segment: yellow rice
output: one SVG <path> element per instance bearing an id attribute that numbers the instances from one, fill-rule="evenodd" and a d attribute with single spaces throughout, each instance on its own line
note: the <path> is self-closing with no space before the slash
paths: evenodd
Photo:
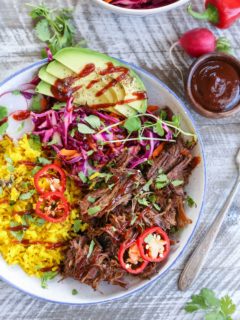
<path id="1" fill-rule="evenodd" d="M 12 176 L 13 184 L 9 187 L 0 188 L 0 252 L 7 263 L 20 265 L 27 274 L 41 277 L 43 273 L 42 269 L 52 267 L 52 271 L 57 270 L 59 265 L 64 258 L 63 247 L 55 249 L 47 249 L 46 245 L 40 244 L 24 245 L 20 243 L 16 243 L 17 239 L 8 229 L 11 223 L 24 224 L 23 216 L 12 213 L 23 211 L 27 211 L 29 204 L 35 205 L 39 197 L 36 192 L 29 200 L 19 200 L 20 195 L 35 189 L 33 182 L 33 175 L 31 172 L 34 168 L 23 164 L 19 164 L 18 161 L 27 161 L 36 162 L 39 156 L 44 156 L 43 151 L 38 151 L 31 148 L 27 136 L 15 143 L 7 137 L 0 141 L 0 180 L 9 180 Z M 66 221 L 61 223 L 55 223 L 45 222 L 41 227 L 29 221 L 29 228 L 24 232 L 23 239 L 31 241 L 41 241 L 54 243 L 65 242 L 69 240 L 74 235 L 73 228 L 74 220 L 79 219 L 79 213 L 77 209 L 72 209 L 70 214 Z M 68 180 L 65 195 L 71 205 L 80 199 L 80 190 L 72 182 Z M 9 159 L 12 159 L 12 165 Z M 82 226 L 83 229 L 87 226 Z M 36 217 L 34 213 L 32 216 Z"/>

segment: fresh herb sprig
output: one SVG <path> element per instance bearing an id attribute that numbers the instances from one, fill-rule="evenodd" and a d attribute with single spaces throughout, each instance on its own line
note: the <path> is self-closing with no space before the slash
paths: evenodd
<path id="1" fill-rule="evenodd" d="M 180 126 L 180 116 L 174 115 L 172 121 L 165 121 L 162 117 L 158 117 L 152 114 L 146 113 L 141 113 L 143 114 L 138 114 L 129 118 L 124 122 L 122 121 L 106 127 L 98 132 L 100 134 L 107 131 L 112 128 L 118 126 L 123 126 L 130 134 L 134 132 L 139 132 L 138 137 L 122 139 L 123 140 L 114 140 L 103 142 L 105 143 L 109 143 L 122 142 L 144 140 L 164 141 L 175 142 L 175 139 L 168 139 L 164 138 L 165 136 L 165 132 L 164 127 L 170 128 L 173 132 L 173 137 L 177 137 L 180 134 L 191 137 L 196 141 L 198 137 L 194 134 L 189 132 L 184 131 Z M 143 133 L 146 128 L 152 128 L 153 131 L 159 135 L 159 138 L 154 138 L 143 136 Z M 146 117 L 153 118 L 154 122 L 145 121 L 143 124 L 140 119 L 142 117 Z"/>
<path id="2" fill-rule="evenodd" d="M 61 49 L 65 47 L 72 46 L 83 46 L 83 42 L 77 43 L 75 39 L 75 28 L 73 22 L 72 10 L 67 8 L 59 9 L 51 9 L 43 4 L 36 6 L 32 4 L 26 4 L 32 8 L 31 12 L 29 13 L 33 20 L 36 21 L 35 30 L 36 35 L 42 42 L 46 43 L 52 54 L 54 54 Z M 45 57 L 47 56 L 45 50 L 42 51 L 42 56 Z"/>
<path id="3" fill-rule="evenodd" d="M 236 306 L 233 302 L 231 298 L 227 295 L 219 299 L 211 289 L 203 288 L 200 293 L 191 297 L 191 301 L 186 304 L 185 308 L 184 308 L 186 312 L 193 313 L 199 311 L 204 311 L 204 320 L 232 320 L 231 314 L 232 316 L 236 310 Z"/>
<path id="4" fill-rule="evenodd" d="M 0 121 L 5 120 L 3 119 L 7 118 L 8 112 L 7 113 L 7 108 L 4 106 L 0 106 Z M 4 134 L 5 134 L 6 131 L 8 127 L 8 121 L 3 122 L 0 126 L 0 136 Z"/>
<path id="5" fill-rule="evenodd" d="M 43 276 L 41 278 L 41 286 L 43 289 L 47 289 L 48 287 L 48 281 L 52 280 L 53 279 L 57 276 L 58 272 L 56 271 L 47 271 L 49 272 L 44 272 Z"/>

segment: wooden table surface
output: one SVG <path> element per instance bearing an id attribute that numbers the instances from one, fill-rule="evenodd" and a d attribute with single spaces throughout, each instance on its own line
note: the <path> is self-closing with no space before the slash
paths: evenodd
<path id="1" fill-rule="evenodd" d="M 201 274 L 193 286 L 187 292 L 181 293 L 177 288 L 177 280 L 186 260 L 218 212 L 224 202 L 236 176 L 234 157 L 240 145 L 240 114 L 227 119 L 211 121 L 202 117 L 191 111 L 202 136 L 205 149 L 207 166 L 208 188 L 205 209 L 196 233 L 188 248 L 171 270 L 157 282 L 142 291 L 127 298 L 116 302 L 87 307 L 65 306 L 43 302 L 28 296 L 0 281 L 0 319 L 8 320 L 35 319 L 108 320 L 112 319 L 139 320 L 202 319 L 201 315 L 192 316 L 185 313 L 182 308 L 192 294 L 198 292 L 203 286 L 213 289 L 220 295 L 229 293 L 238 305 L 240 301 L 240 201 L 238 197 L 232 207 L 217 239 L 214 247 Z M 149 70 L 172 88 L 178 95 L 184 99 L 183 89 L 178 74 L 174 69 L 169 58 L 169 48 L 183 32 L 198 26 L 210 26 L 202 22 L 197 22 L 187 15 L 184 7 L 162 15 L 157 15 L 144 18 L 122 16 L 118 16 L 94 6 L 91 0 L 51 0 L 45 2 L 55 7 L 68 6 L 73 7 L 79 40 L 83 36 L 87 41 L 89 47 L 130 62 Z M 0 0 L 0 81 L 15 71 L 39 59 L 41 45 L 35 37 L 33 32 L 31 20 L 27 14 L 28 10 L 20 0 Z M 240 59 L 240 23 L 236 23 L 231 29 L 223 31 L 212 29 L 217 36 L 226 36 L 231 40 L 236 56 Z M 177 63 L 185 72 L 192 61 L 177 47 L 175 54 Z M 194 0 L 193 4 L 200 9 L 202 1 Z"/>

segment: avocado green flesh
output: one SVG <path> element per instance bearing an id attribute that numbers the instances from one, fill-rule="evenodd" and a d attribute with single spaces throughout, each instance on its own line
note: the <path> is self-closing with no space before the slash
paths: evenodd
<path id="1" fill-rule="evenodd" d="M 106 68 L 106 63 L 111 62 L 116 66 L 126 66 L 117 60 L 110 57 L 104 54 L 100 53 L 84 48 L 64 48 L 55 55 L 53 58 L 70 69 L 77 73 L 81 72 L 83 66 L 87 64 L 94 63 L 97 69 L 102 70 Z M 121 83 L 124 88 L 126 92 L 124 97 L 118 101 L 132 99 L 137 98 L 130 93 L 132 92 L 145 91 L 145 87 L 142 81 L 138 76 L 133 70 L 129 69 L 130 72 L 127 76 Z M 137 111 L 142 113 L 146 112 L 147 106 L 147 100 L 141 101 L 136 101 L 128 104 L 129 107 L 131 107 Z M 111 75 L 115 78 L 120 74 L 115 72 L 115 76 Z M 81 59 L 78 58 L 81 54 Z"/>
<path id="2" fill-rule="evenodd" d="M 44 81 L 49 84 L 51 85 L 55 85 L 54 84 L 57 80 L 58 79 L 54 76 L 48 73 L 46 69 L 47 69 L 47 65 L 45 65 L 45 66 L 41 68 L 38 74 L 39 78 L 43 81 Z"/>
<path id="3" fill-rule="evenodd" d="M 58 79 L 64 79 L 64 78 L 72 76 L 77 75 L 77 74 L 68 68 L 64 65 L 60 63 L 57 61 L 52 61 L 47 65 L 46 70 L 48 73 Z"/>
<path id="4" fill-rule="evenodd" d="M 73 93 L 74 103 L 82 105 L 115 104 L 115 106 L 108 109 L 122 114 L 127 117 L 134 115 L 138 112 L 145 113 L 147 106 L 147 100 L 140 100 L 121 105 L 117 102 L 134 99 L 137 98 L 132 93 L 146 90 L 140 78 L 129 68 L 129 72 L 125 78 L 113 86 L 109 88 L 101 95 L 97 97 L 96 94 L 109 84 L 112 80 L 117 78 L 123 72 L 115 72 L 111 74 L 104 75 L 100 75 L 98 71 L 106 69 L 107 63 L 112 62 L 114 66 L 126 66 L 114 59 L 103 54 L 92 51 L 92 50 L 80 48 L 66 48 L 59 51 L 54 57 L 55 60 L 43 67 L 39 72 L 39 77 L 42 80 L 37 87 L 37 92 L 50 96 L 53 96 L 51 89 L 51 86 L 56 84 L 56 80 L 62 80 L 69 77 L 76 77 L 76 79 L 71 85 L 72 88 L 81 86 L 80 88 Z M 77 76 L 84 68 L 88 64 L 95 64 L 95 71 L 85 77 L 77 78 Z M 99 82 L 95 83 L 89 89 L 88 86 L 93 80 L 99 80 Z"/>
<path id="5" fill-rule="evenodd" d="M 40 81 L 40 82 L 37 86 L 35 90 L 38 93 L 43 94 L 48 96 L 53 97 L 53 95 L 51 91 L 51 86 L 50 84 L 45 82 L 46 81 Z"/>
<path id="6" fill-rule="evenodd" d="M 112 60 L 111 58 L 106 55 L 84 48 L 75 48 L 69 47 L 71 48 L 65 48 L 61 50 L 54 55 L 54 59 L 73 71 L 74 72 L 78 74 L 79 74 L 85 65 L 94 63 L 95 67 L 102 70 L 106 68 L 106 63 Z M 115 59 L 113 64 L 117 65 Z"/>

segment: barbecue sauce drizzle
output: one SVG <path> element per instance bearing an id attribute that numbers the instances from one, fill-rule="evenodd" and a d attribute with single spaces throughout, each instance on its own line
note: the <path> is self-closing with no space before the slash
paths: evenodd
<path id="1" fill-rule="evenodd" d="M 83 69 L 78 75 L 74 76 L 67 77 L 63 79 L 58 79 L 51 87 L 51 91 L 56 99 L 60 101 L 65 101 L 74 94 L 77 90 L 79 90 L 82 86 L 71 87 L 74 83 L 82 78 L 86 77 L 95 71 L 95 64 L 87 64 Z M 129 69 L 123 66 L 114 66 L 112 62 L 108 62 L 107 67 L 103 70 L 99 72 L 99 75 L 103 76 L 114 73 L 120 73 L 120 75 L 113 79 L 94 95 L 97 97 L 102 96 L 106 91 L 115 86 L 126 78 L 129 72 Z M 127 99 L 118 101 L 114 103 L 99 104 L 95 104 L 88 106 L 94 109 L 104 108 L 108 108 L 117 105 L 121 105 L 131 103 L 136 101 L 141 100 L 147 99 L 147 95 L 145 91 L 140 91 L 138 92 L 134 92 L 133 94 L 136 98 Z M 86 87 L 89 91 L 95 84 L 101 81 L 101 79 L 96 79 L 90 81 Z"/>

